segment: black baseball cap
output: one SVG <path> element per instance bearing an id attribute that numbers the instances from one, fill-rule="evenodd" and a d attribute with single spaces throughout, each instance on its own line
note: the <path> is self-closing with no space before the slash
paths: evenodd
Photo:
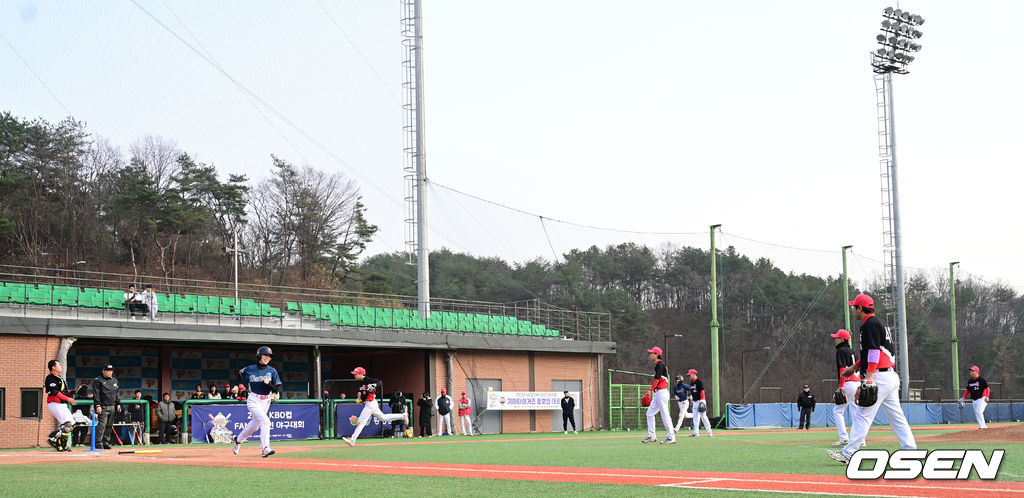
<path id="1" fill-rule="evenodd" d="M 804 384 L 806 385 L 802 386 L 805 388 L 809 388 L 809 385 Z"/>
<path id="2" fill-rule="evenodd" d="M 110 364 L 108 364 L 101 369 L 103 370 L 112 370 L 115 368 Z"/>
<path id="3" fill-rule="evenodd" d="M 568 393 L 569 391 L 568 390 L 564 390 L 563 393 Z"/>

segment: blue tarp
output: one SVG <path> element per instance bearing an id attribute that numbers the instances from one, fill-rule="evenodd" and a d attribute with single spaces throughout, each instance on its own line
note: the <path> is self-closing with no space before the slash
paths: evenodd
<path id="1" fill-rule="evenodd" d="M 797 427 L 799 423 L 799 410 L 794 403 L 760 403 L 748 405 L 727 405 L 728 427 L 732 428 L 749 427 Z M 910 424 L 932 424 L 947 423 L 956 424 L 976 422 L 973 410 L 969 403 L 961 410 L 956 403 L 904 403 L 900 405 Z M 1024 420 L 1024 403 L 989 403 L 985 412 L 986 420 L 991 422 Z M 812 415 L 812 426 L 823 427 L 835 427 L 835 420 L 831 403 L 819 403 Z M 888 425 L 888 419 L 884 409 L 879 409 L 873 425 Z M 848 407 L 845 416 L 847 424 L 851 423 L 850 412 Z"/>

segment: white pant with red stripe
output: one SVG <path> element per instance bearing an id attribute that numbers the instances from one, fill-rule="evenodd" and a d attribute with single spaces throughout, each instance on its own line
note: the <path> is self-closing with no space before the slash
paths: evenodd
<path id="1" fill-rule="evenodd" d="M 668 438 L 674 438 L 674 433 L 668 405 L 669 394 L 667 389 L 659 389 L 653 392 L 651 404 L 646 412 L 648 432 L 648 437 L 652 439 L 656 439 L 656 429 L 655 415 L 660 412 L 662 421 L 665 427 Z"/>
<path id="2" fill-rule="evenodd" d="M 987 427 L 984 416 L 984 411 L 987 406 L 988 402 L 987 402 L 984 397 L 972 401 L 972 406 L 974 410 L 979 428 L 986 429 Z"/>
<path id="3" fill-rule="evenodd" d="M 849 435 L 846 426 L 845 415 L 845 411 L 850 401 L 855 399 L 856 391 L 860 385 L 860 381 L 846 381 L 843 386 L 843 390 L 847 398 L 848 402 L 843 405 L 833 405 L 833 412 L 838 434 L 839 440 L 844 441 L 849 441 Z M 851 408 L 856 411 L 856 405 L 852 405 Z M 855 412 L 851 412 L 851 419 L 852 419 Z"/>
<path id="4" fill-rule="evenodd" d="M 892 370 L 875 372 L 874 381 L 878 388 L 878 399 L 876 403 L 868 407 L 852 406 L 852 420 L 849 443 L 841 450 L 845 456 L 850 457 L 864 444 L 867 434 L 879 409 L 883 409 L 893 431 L 896 435 L 902 449 L 917 449 L 916 442 L 910 427 L 902 410 L 899 398 L 900 382 L 898 374 Z"/>
<path id="5" fill-rule="evenodd" d="M 351 441 L 355 442 L 363 429 L 367 424 L 371 416 L 375 417 L 381 423 L 400 421 L 404 420 L 404 413 L 400 412 L 385 415 L 379 408 L 378 400 L 374 399 L 363 403 L 363 408 L 358 418 L 358 424 L 351 437 Z"/>
<path id="6" fill-rule="evenodd" d="M 706 400 L 695 400 L 693 410 L 693 436 L 698 436 L 701 422 L 702 420 L 708 436 L 712 436 L 712 430 L 706 409 L 707 408 L 707 404 Z M 701 405 L 705 407 L 705 411 L 701 413 L 700 409 Z"/>

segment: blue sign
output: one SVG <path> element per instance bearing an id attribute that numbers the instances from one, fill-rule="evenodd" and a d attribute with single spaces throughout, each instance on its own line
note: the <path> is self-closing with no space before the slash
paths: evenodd
<path id="1" fill-rule="evenodd" d="M 351 436 L 355 429 L 355 425 L 350 420 L 351 417 L 358 417 L 362 411 L 364 405 L 360 404 L 336 404 L 336 436 Z M 360 434 L 360 437 L 373 436 L 381 435 L 381 422 L 371 415 L 370 418 Z M 391 406 L 384 404 L 379 404 L 379 407 L 384 414 L 388 414 L 392 413 Z"/>
<path id="2" fill-rule="evenodd" d="M 245 404 L 232 404 L 230 405 L 199 405 L 191 406 L 190 430 L 193 442 L 230 443 L 230 436 L 240 434 L 251 417 Z M 268 413 L 272 424 L 271 433 L 271 441 L 287 440 L 298 440 L 319 438 L 320 432 L 320 404 L 272 404 Z M 259 430 L 249 440 L 258 439 Z"/>

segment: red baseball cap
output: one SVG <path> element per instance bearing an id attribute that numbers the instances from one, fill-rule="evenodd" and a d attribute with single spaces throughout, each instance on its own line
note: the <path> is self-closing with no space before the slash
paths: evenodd
<path id="1" fill-rule="evenodd" d="M 367 374 L 365 368 L 361 367 L 356 367 L 353 371 L 349 372 L 354 375 L 356 374 L 363 375 Z"/>
<path id="2" fill-rule="evenodd" d="M 649 353 L 654 353 L 658 355 L 662 355 L 663 353 L 661 348 L 656 346 L 646 351 Z"/>
<path id="3" fill-rule="evenodd" d="M 445 391 L 446 393 L 446 388 L 443 388 L 443 386 L 440 390 L 440 392 L 444 393 Z"/>
<path id="4" fill-rule="evenodd" d="M 462 391 L 461 394 L 466 394 L 466 391 Z"/>
<path id="5" fill-rule="evenodd" d="M 859 306 L 863 308 L 874 308 L 874 304 L 873 300 L 869 295 L 865 294 L 859 294 L 853 301 L 849 301 L 847 305 L 854 306 Z"/>
<path id="6" fill-rule="evenodd" d="M 969 371 L 979 371 L 980 373 L 980 368 L 977 366 L 971 366 L 969 369 Z"/>
<path id="7" fill-rule="evenodd" d="M 698 373 L 696 369 L 690 369 L 687 373 L 687 375 L 697 375 Z"/>
<path id="8" fill-rule="evenodd" d="M 831 337 L 836 338 L 841 338 L 845 340 L 850 340 L 850 334 L 847 330 L 843 329 L 839 329 L 836 333 L 832 334 L 830 334 Z"/>

